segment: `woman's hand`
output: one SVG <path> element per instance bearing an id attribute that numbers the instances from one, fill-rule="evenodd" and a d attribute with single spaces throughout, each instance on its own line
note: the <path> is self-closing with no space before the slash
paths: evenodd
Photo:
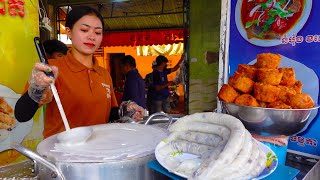
<path id="1" fill-rule="evenodd" d="M 31 78 L 30 76 L 29 82 L 29 86 L 28 93 L 31 99 L 40 104 L 45 104 L 51 102 L 52 100 L 53 95 L 50 88 L 50 83 L 54 83 L 55 79 L 58 75 L 58 71 L 57 67 L 53 66 L 51 67 L 42 63 L 36 63 L 32 71 Z M 53 72 L 55 78 L 47 76 L 44 72 Z"/>
<path id="2" fill-rule="evenodd" d="M 133 116 L 132 117 L 136 122 L 141 121 L 142 121 L 145 113 L 145 109 L 140 106 L 136 104 L 135 103 L 134 110 L 135 108 L 135 112 Z"/>
<path id="3" fill-rule="evenodd" d="M 127 101 L 126 107 L 126 111 L 129 113 L 127 115 L 135 121 L 138 122 L 138 121 L 142 121 L 145 113 L 145 109 L 134 102 L 132 101 Z"/>

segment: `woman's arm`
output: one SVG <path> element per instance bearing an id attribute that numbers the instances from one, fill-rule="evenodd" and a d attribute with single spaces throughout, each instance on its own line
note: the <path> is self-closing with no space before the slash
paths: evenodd
<path id="1" fill-rule="evenodd" d="M 119 108 L 117 107 L 112 107 L 110 113 L 109 119 L 109 123 L 112 123 L 116 120 L 120 119 L 119 112 Z"/>
<path id="2" fill-rule="evenodd" d="M 25 122 L 30 120 L 34 115 L 39 107 L 39 104 L 35 102 L 35 101 L 31 99 L 28 93 L 29 92 L 25 92 L 19 99 L 16 104 L 15 107 L 14 111 L 16 119 L 20 122 Z"/>

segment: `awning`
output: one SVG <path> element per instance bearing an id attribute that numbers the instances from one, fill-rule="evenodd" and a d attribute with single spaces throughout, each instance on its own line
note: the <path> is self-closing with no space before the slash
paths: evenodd
<path id="1" fill-rule="evenodd" d="M 174 44 L 183 43 L 184 39 L 184 30 L 182 29 L 172 29 L 168 30 L 144 30 L 140 31 L 120 32 L 108 32 L 104 33 L 104 36 L 102 41 L 101 46 L 105 47 L 108 46 L 134 46 L 153 45 Z"/>
<path id="2" fill-rule="evenodd" d="M 158 45 L 138 46 L 136 47 L 138 56 L 156 56 L 160 55 L 167 56 L 173 56 L 182 55 L 182 54 L 184 51 L 184 44 L 182 43 L 178 43 L 180 44 L 174 44 Z"/>

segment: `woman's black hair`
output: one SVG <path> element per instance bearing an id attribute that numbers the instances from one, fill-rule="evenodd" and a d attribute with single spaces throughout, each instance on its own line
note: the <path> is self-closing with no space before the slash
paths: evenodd
<path id="1" fill-rule="evenodd" d="M 67 14 L 65 27 L 72 29 L 75 23 L 84 16 L 87 15 L 94 15 L 99 18 L 102 24 L 102 28 L 104 29 L 104 23 L 102 15 L 95 9 L 87 6 L 75 6 L 77 7 L 73 7 L 71 11 Z"/>

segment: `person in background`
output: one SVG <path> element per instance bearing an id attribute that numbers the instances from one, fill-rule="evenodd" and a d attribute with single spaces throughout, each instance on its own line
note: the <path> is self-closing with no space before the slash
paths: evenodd
<path id="1" fill-rule="evenodd" d="M 152 63 L 152 72 L 146 75 L 145 79 L 145 83 L 147 94 L 147 110 L 150 111 L 151 111 L 151 95 L 153 90 L 154 92 L 153 79 L 153 73 L 156 67 L 156 62 L 155 59 Z"/>
<path id="2" fill-rule="evenodd" d="M 58 59 L 63 58 L 66 54 L 67 56 L 68 47 L 62 42 L 58 40 L 54 39 L 50 40 L 47 40 L 43 42 L 44 50 L 45 48 L 46 55 L 48 59 Z"/>
<path id="3" fill-rule="evenodd" d="M 124 92 L 123 91 L 122 101 L 133 101 L 143 108 L 146 108 L 146 100 L 145 95 L 146 97 L 145 87 L 145 83 L 143 79 L 136 68 L 136 63 L 134 58 L 130 55 L 126 55 L 125 57 L 120 60 L 120 65 L 122 73 L 125 75 Z"/>
<path id="4" fill-rule="evenodd" d="M 168 87 L 175 84 L 173 81 L 168 81 L 168 79 L 167 75 L 178 70 L 182 61 L 183 61 L 184 57 L 185 56 L 182 56 L 178 63 L 172 68 L 167 68 L 168 59 L 164 56 L 160 55 L 156 58 L 156 66 L 154 71 L 153 72 L 153 78 L 154 90 L 151 95 L 151 110 L 150 114 L 157 112 L 163 111 L 167 113 L 170 113 L 171 109 L 169 99 L 169 95 L 170 93 Z"/>
<path id="5" fill-rule="evenodd" d="M 66 56 L 60 59 L 49 59 L 49 66 L 41 63 L 36 63 L 33 68 L 25 93 L 20 97 L 15 107 L 15 117 L 20 122 L 29 121 L 33 116 L 39 107 L 46 103 L 45 118 L 43 136 L 45 138 L 65 130 L 56 102 L 52 99 L 53 95 L 50 88 L 50 83 L 54 83 L 58 92 L 66 115 L 71 128 L 107 123 L 111 121 L 119 118 L 118 109 L 110 74 L 105 69 L 98 65 L 96 58 L 92 55 L 99 46 L 102 40 L 104 28 L 104 22 L 102 17 L 98 11 L 90 7 L 84 6 L 73 7 L 66 17 L 66 32 L 68 36 L 72 41 L 71 49 Z M 137 110 L 135 115 L 139 118 L 138 120 L 142 120 L 144 114 Z M 53 72 L 54 78 L 46 75 L 45 72 Z M 131 108 L 143 109 L 137 105 Z"/>

